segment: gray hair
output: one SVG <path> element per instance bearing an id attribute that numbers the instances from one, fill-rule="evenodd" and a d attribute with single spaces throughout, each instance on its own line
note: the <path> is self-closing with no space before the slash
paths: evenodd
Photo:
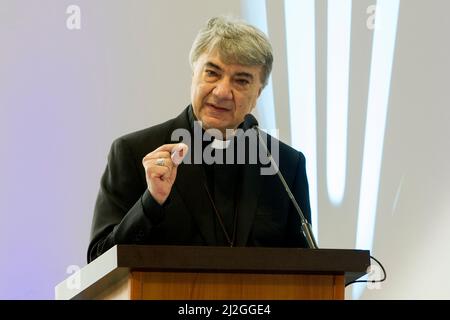
<path id="1" fill-rule="evenodd" d="M 192 46 L 189 57 L 192 69 L 199 56 L 205 53 L 217 50 L 222 60 L 227 64 L 236 63 L 251 66 L 262 66 L 261 82 L 265 87 L 272 69 L 273 57 L 271 45 L 266 35 L 261 31 L 255 27 L 244 22 L 230 18 L 224 17 L 215 17 L 210 19 L 204 27 L 199 32 Z"/>

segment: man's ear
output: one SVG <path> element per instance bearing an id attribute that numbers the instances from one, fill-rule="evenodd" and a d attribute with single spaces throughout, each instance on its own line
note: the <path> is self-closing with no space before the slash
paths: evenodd
<path id="1" fill-rule="evenodd" d="M 258 92 L 258 98 L 259 98 L 264 88 L 265 87 L 261 86 Z"/>

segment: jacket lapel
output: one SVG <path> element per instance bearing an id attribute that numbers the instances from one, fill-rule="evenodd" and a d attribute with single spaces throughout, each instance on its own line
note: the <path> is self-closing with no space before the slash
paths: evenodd
<path id="1" fill-rule="evenodd" d="M 246 246 L 248 241 L 249 234 L 251 230 L 257 207 L 257 202 L 261 190 L 261 186 L 263 182 L 263 178 L 260 172 L 260 165 L 244 165 L 243 168 L 242 181 L 237 214 L 237 223 L 236 246 Z"/>

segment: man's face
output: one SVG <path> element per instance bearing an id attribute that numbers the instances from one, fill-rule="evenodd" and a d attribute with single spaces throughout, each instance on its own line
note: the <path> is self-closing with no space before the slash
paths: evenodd
<path id="1" fill-rule="evenodd" d="M 205 129 L 214 128 L 220 130 L 224 135 L 226 129 L 233 129 L 237 128 L 244 118 L 244 116 L 252 111 L 262 90 L 261 77 L 262 66 L 246 66 L 238 64 L 226 64 L 222 62 L 218 53 L 213 51 L 212 53 L 203 53 L 194 64 L 193 76 L 191 87 L 191 99 L 195 116 L 201 121 Z"/>

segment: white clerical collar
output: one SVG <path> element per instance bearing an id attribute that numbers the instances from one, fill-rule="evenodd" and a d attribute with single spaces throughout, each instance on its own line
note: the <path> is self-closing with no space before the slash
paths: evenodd
<path id="1" fill-rule="evenodd" d="M 231 142 L 231 140 L 222 140 L 215 138 L 217 139 L 214 139 L 211 145 L 212 148 L 215 149 L 227 149 Z"/>

